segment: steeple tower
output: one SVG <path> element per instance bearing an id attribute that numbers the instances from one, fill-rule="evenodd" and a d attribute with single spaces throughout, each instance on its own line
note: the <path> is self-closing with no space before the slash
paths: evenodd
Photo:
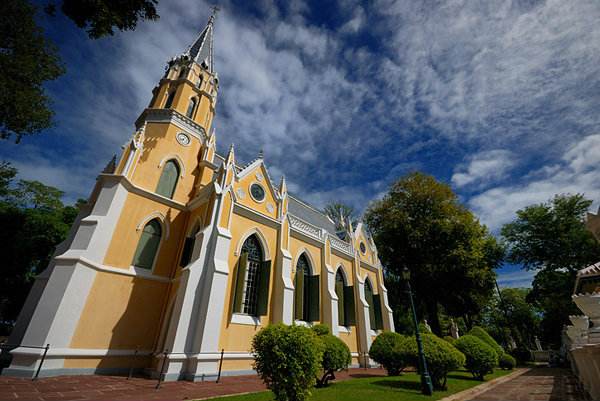
<path id="1" fill-rule="evenodd" d="M 209 133 L 214 115 L 219 82 L 217 73 L 214 66 L 213 41 L 213 31 L 216 6 L 207 25 L 181 56 L 175 56 L 167 63 L 165 74 L 153 91 L 153 97 L 148 108 L 144 110 L 136 122 L 137 132 L 145 126 L 145 133 L 143 149 L 139 149 L 135 155 L 136 147 L 126 144 L 124 153 L 115 174 L 124 175 L 135 185 L 146 190 L 164 195 L 184 204 L 196 195 L 194 189 L 196 184 L 203 185 L 210 173 L 200 174 L 199 182 L 194 181 L 198 175 L 196 171 L 198 161 L 203 159 L 203 150 L 208 149 Z M 163 170 L 167 166 L 172 172 L 171 184 L 177 182 L 175 191 L 163 190 Z"/>

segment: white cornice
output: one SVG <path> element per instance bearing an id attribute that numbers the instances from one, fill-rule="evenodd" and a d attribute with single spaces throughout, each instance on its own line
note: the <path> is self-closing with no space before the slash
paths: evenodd
<path id="1" fill-rule="evenodd" d="M 170 123 L 185 131 L 199 140 L 202 145 L 205 142 L 208 136 L 204 127 L 174 109 L 154 108 L 146 108 L 135 122 L 136 129 L 140 129 L 144 122 L 165 123 Z"/>
<path id="2" fill-rule="evenodd" d="M 237 202 L 234 202 L 234 206 L 233 211 L 238 214 L 264 224 L 273 228 L 278 229 L 281 227 L 281 222 L 275 219 L 248 207 Z"/>
<path id="3" fill-rule="evenodd" d="M 136 186 L 129 181 L 126 177 L 122 175 L 100 174 L 99 178 L 101 178 L 106 181 L 113 181 L 118 183 L 122 185 L 128 192 L 133 193 L 163 204 L 167 206 L 175 208 L 182 211 L 187 211 L 186 205 L 142 188 Z"/>

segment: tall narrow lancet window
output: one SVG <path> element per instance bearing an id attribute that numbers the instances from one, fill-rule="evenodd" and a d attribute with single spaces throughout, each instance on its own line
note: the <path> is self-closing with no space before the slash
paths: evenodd
<path id="1" fill-rule="evenodd" d="M 196 104 L 196 100 L 197 99 L 193 98 L 191 99 L 190 99 L 186 115 L 188 118 L 192 118 L 195 108 Z"/>
<path id="2" fill-rule="evenodd" d="M 319 275 L 310 275 L 311 269 L 306 255 L 303 252 L 298 259 L 296 266 L 295 283 L 295 319 L 309 322 L 320 320 L 319 293 Z"/>
<path id="3" fill-rule="evenodd" d="M 370 326 L 372 330 L 376 330 L 383 329 L 383 323 L 381 305 L 380 295 L 374 293 L 372 285 L 369 278 L 366 278 L 364 286 L 365 298 L 368 304 L 369 308 Z"/>
<path id="4" fill-rule="evenodd" d="M 347 327 L 356 325 L 354 301 L 354 287 L 346 285 L 346 281 L 340 267 L 337 271 L 335 281 L 335 291 L 338 298 L 338 325 Z"/>
<path id="5" fill-rule="evenodd" d="M 159 247 L 162 234 L 161 225 L 157 219 L 154 219 L 147 223 L 142 231 L 134 256 L 132 264 L 134 266 L 147 269 L 151 269 Z"/>
<path id="6" fill-rule="evenodd" d="M 171 108 L 175 95 L 175 91 L 172 91 L 168 96 L 164 106 L 164 108 Z"/>
<path id="7" fill-rule="evenodd" d="M 201 88 L 203 81 L 203 77 L 204 76 L 200 75 L 197 82 L 197 87 L 200 88 Z"/>
<path id="8" fill-rule="evenodd" d="M 237 269 L 236 291 L 234 305 L 234 312 L 254 316 L 265 316 L 268 311 L 268 302 L 270 278 L 270 261 L 264 261 L 262 248 L 258 238 L 254 235 L 250 235 L 243 244 L 241 248 Z"/>
<path id="9" fill-rule="evenodd" d="M 172 160 L 168 160 L 164 165 L 157 187 L 155 192 L 158 194 L 166 197 L 172 199 L 174 194 L 178 179 L 179 175 L 179 167 L 177 163 Z"/>

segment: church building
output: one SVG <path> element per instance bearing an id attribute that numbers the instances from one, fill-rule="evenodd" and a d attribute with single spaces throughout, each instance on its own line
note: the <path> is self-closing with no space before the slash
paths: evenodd
<path id="1" fill-rule="evenodd" d="M 136 352 L 135 369 L 156 374 L 162 370 L 165 380 L 216 380 L 222 356 L 222 375 L 252 374 L 253 355 L 249 352 L 252 338 L 262 327 L 279 322 L 311 326 L 323 322 L 350 347 L 353 366 L 369 364 L 368 349 L 374 337 L 383 330 L 395 330 L 376 247 L 360 221 L 356 226 L 342 218 L 334 220 L 288 193 L 284 177 L 278 185 L 271 180 L 262 155 L 245 166 L 236 162 L 233 144 L 226 155 L 217 155 L 215 131 L 211 130 L 220 82 L 214 64 L 213 41 L 214 12 L 205 28 L 183 55 L 170 59 L 148 106 L 135 122 L 136 131 L 126 144 L 120 161 L 113 159 L 98 179 L 87 204 L 79 204 L 80 212 L 67 238 L 57 249 L 47 269 L 38 275 L 11 336 L 10 343 L 22 345 L 10 351 L 13 359 L 2 375 L 33 378 L 44 356 L 39 376 L 128 372 Z"/>

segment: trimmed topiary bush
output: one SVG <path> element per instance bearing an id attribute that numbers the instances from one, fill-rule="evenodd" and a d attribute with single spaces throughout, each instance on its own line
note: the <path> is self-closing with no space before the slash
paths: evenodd
<path id="1" fill-rule="evenodd" d="M 533 361 L 533 357 L 529 349 L 522 347 L 518 347 L 516 348 L 509 351 L 509 352 L 516 360 L 518 364 L 522 364 L 526 363 L 531 362 Z"/>
<path id="2" fill-rule="evenodd" d="M 253 338 L 251 350 L 255 357 L 253 366 L 269 389 L 275 394 L 276 401 L 303 401 L 310 395 L 309 389 L 316 379 L 321 367 L 322 353 L 322 345 L 314 331 L 306 327 L 293 325 L 289 326 L 279 323 L 261 329 Z"/>
<path id="3" fill-rule="evenodd" d="M 470 335 L 466 335 L 461 337 L 454 342 L 454 346 L 464 354 L 466 358 L 465 368 L 472 373 L 475 379 L 483 381 L 485 374 L 493 372 L 493 368 L 498 365 L 498 357 L 496 351 L 489 345 L 477 337 Z"/>
<path id="4" fill-rule="evenodd" d="M 327 334 L 331 334 L 331 332 L 329 326 L 326 324 L 318 324 L 310 328 L 319 336 L 325 335 Z"/>
<path id="5" fill-rule="evenodd" d="M 398 346 L 407 339 L 399 333 L 391 332 L 381 332 L 373 341 L 369 350 L 369 357 L 382 366 L 387 372 L 388 376 L 397 376 L 407 366 L 405 361 L 398 355 Z"/>
<path id="6" fill-rule="evenodd" d="M 459 369 L 465 362 L 465 356 L 451 344 L 443 340 L 432 334 L 422 334 L 421 338 L 427 366 L 432 382 L 436 389 L 446 390 L 446 380 L 447 374 L 451 371 Z M 414 367 L 418 370 L 420 366 L 417 345 L 415 337 L 411 337 L 398 346 L 401 359 L 406 360 L 410 366 Z"/>
<path id="7" fill-rule="evenodd" d="M 317 387 L 325 387 L 328 385 L 328 381 L 335 379 L 334 371 L 346 370 L 351 361 L 351 355 L 348 346 L 339 338 L 331 334 L 325 334 L 318 337 L 322 344 L 323 351 L 322 368 L 325 371 L 321 379 L 317 379 Z"/>
<path id="8" fill-rule="evenodd" d="M 498 363 L 500 368 L 503 369 L 511 370 L 515 367 L 516 363 L 516 359 L 511 356 L 506 353 L 499 357 Z"/>
<path id="9" fill-rule="evenodd" d="M 450 343 L 451 344 L 455 344 L 453 343 L 457 340 L 450 336 L 444 336 L 443 339 L 444 340 Z"/>
<path id="10" fill-rule="evenodd" d="M 481 327 L 475 326 L 471 330 L 468 334 L 477 337 L 493 348 L 497 354 L 498 358 L 505 353 L 498 343 Z"/>

